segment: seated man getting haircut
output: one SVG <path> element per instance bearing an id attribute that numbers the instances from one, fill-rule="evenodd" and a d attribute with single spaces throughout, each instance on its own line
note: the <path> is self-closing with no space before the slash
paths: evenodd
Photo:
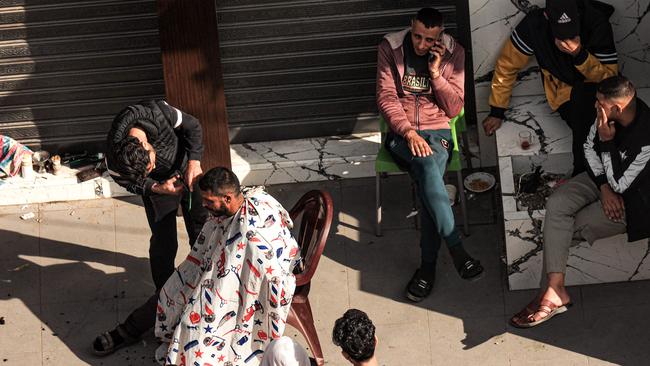
<path id="1" fill-rule="evenodd" d="M 293 225 L 288 212 L 272 197 L 261 189 L 241 189 L 235 173 L 225 168 L 213 168 L 200 178 L 199 183 L 204 206 L 212 215 L 205 224 L 185 261 L 175 271 L 160 291 L 155 331 L 157 337 L 165 342 L 157 351 L 157 358 L 170 365 L 203 365 L 207 360 L 212 364 L 235 364 L 258 365 L 269 341 L 282 336 L 295 287 L 294 268 L 299 248 L 290 231 Z"/>

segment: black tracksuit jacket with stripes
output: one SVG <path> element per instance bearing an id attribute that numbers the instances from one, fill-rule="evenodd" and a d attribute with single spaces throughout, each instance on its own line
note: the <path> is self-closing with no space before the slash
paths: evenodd
<path id="1" fill-rule="evenodd" d="M 596 122 L 592 127 L 584 145 L 585 153 L 588 164 L 588 172 L 598 187 L 607 182 L 615 192 L 621 194 L 624 200 L 628 239 L 630 242 L 650 237 L 650 163 L 650 109 L 646 103 L 637 97 L 637 106 L 635 120 L 625 128 L 616 122 L 615 127 L 616 132 L 613 140 L 606 142 L 601 142 L 598 135 Z"/>

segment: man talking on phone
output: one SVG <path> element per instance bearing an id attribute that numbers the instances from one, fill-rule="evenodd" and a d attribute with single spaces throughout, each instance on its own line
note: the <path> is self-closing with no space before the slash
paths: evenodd
<path id="1" fill-rule="evenodd" d="M 443 16 L 437 9 L 423 7 L 414 17 L 409 28 L 385 35 L 378 48 L 378 59 L 376 93 L 378 108 L 390 128 L 385 140 L 386 147 L 397 163 L 404 167 L 417 184 L 419 197 L 424 207 L 421 211 L 421 264 L 407 285 L 406 298 L 416 302 L 421 301 L 430 294 L 433 288 L 438 251 L 444 238 L 457 270 L 462 279 L 475 280 L 483 273 L 483 267 L 465 251 L 454 220 L 443 177 L 453 144 L 449 121 L 462 110 L 464 103 L 464 48 L 451 36 L 443 32 Z"/>

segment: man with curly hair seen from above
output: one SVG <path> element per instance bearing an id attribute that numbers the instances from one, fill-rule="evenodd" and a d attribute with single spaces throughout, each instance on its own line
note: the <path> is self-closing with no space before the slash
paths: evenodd
<path id="1" fill-rule="evenodd" d="M 378 362 L 375 356 L 375 349 L 378 341 L 375 332 L 375 327 L 365 312 L 357 309 L 348 309 L 342 317 L 336 320 L 332 335 L 333 343 L 337 346 L 341 347 L 343 357 L 353 365 L 358 366 L 377 366 Z"/>

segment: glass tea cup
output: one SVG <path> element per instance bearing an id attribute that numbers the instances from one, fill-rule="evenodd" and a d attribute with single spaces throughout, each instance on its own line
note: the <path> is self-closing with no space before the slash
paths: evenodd
<path id="1" fill-rule="evenodd" d="M 519 143 L 522 150 L 528 150 L 532 144 L 532 133 L 529 131 L 520 131 L 518 135 L 519 139 Z"/>

